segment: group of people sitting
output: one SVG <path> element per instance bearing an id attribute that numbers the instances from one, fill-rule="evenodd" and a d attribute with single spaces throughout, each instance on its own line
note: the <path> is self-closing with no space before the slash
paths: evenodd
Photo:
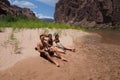
<path id="1" fill-rule="evenodd" d="M 53 40 L 52 35 L 53 34 L 48 34 L 48 35 L 44 33 L 40 35 L 40 40 L 38 42 L 36 48 L 35 46 L 35 51 L 36 49 L 39 53 L 40 51 L 40 56 L 41 56 L 48 59 L 49 60 L 53 63 L 58 67 L 60 67 L 59 63 L 55 61 L 52 57 L 55 53 L 56 55 L 59 59 L 60 59 L 64 61 L 66 61 L 68 60 L 64 58 L 60 55 L 61 53 L 65 54 L 66 53 L 66 49 L 67 50 L 74 52 L 75 52 L 75 49 L 72 49 L 64 47 L 60 42 L 59 38 L 59 34 L 58 33 L 54 33 L 55 38 Z"/>

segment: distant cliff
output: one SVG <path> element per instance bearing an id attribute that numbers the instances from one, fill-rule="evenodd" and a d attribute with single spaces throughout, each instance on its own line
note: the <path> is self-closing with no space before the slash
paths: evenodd
<path id="1" fill-rule="evenodd" d="M 115 26 L 116 24 L 116 26 L 120 25 L 120 1 L 118 0 L 59 0 L 59 1 L 56 5 L 56 7 L 54 17 L 56 22 L 61 23 L 67 23 L 76 25 L 81 26 L 95 26 L 96 24 L 105 25 L 111 26 L 111 25 Z"/>
<path id="2" fill-rule="evenodd" d="M 9 1 L 7 0 L 0 0 L 0 17 L 1 15 L 5 15 L 9 14 L 19 16 L 19 15 L 23 15 L 29 18 L 36 18 L 34 13 L 32 12 L 34 11 L 29 10 L 31 9 L 25 8 L 21 8 L 17 6 L 13 5 L 10 5 Z"/>

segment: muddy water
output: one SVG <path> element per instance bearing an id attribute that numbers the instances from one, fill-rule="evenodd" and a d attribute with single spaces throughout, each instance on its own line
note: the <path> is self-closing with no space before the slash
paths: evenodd
<path id="1" fill-rule="evenodd" d="M 116 31 L 88 31 L 91 33 L 96 33 L 100 35 L 101 37 L 102 35 L 102 41 L 100 42 L 110 44 L 120 45 L 120 32 Z"/>

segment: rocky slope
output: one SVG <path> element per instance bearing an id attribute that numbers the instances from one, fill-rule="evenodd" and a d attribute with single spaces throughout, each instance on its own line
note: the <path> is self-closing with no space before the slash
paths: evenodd
<path id="1" fill-rule="evenodd" d="M 21 8 L 14 5 L 10 5 L 10 4 L 8 0 L 0 0 L 0 15 L 5 15 L 9 14 L 19 16 L 20 15 L 24 15 L 28 17 L 29 18 L 35 18 L 35 15 L 30 9 L 26 8 Z"/>
<path id="2" fill-rule="evenodd" d="M 95 26 L 96 24 L 113 25 L 120 25 L 120 1 L 118 0 L 59 0 L 59 1 L 56 5 L 55 13 L 54 18 L 55 16 L 55 21 L 61 23 L 66 23 L 82 26 Z"/>

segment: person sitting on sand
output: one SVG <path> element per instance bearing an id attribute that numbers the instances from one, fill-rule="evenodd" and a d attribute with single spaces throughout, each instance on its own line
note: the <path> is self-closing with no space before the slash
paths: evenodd
<path id="1" fill-rule="evenodd" d="M 67 50 L 74 52 L 75 52 L 75 49 L 68 48 L 63 46 L 60 42 L 58 33 L 54 33 L 55 38 L 54 41 L 56 43 L 56 47 L 60 48 L 61 49 L 65 52 Z"/>
<path id="2" fill-rule="evenodd" d="M 52 38 L 52 34 L 48 34 L 48 39 L 46 40 L 48 45 L 48 47 L 50 47 L 55 50 L 57 51 L 55 52 L 64 53 L 64 54 L 66 53 L 62 50 L 61 50 L 55 46 L 53 44 L 54 40 Z"/>
<path id="3" fill-rule="evenodd" d="M 45 35 L 40 35 L 40 39 L 38 43 L 37 44 L 36 50 L 39 52 L 41 52 L 39 53 L 45 56 L 58 67 L 60 66 L 59 63 L 52 59 L 54 58 L 50 57 L 55 54 L 53 54 L 51 56 L 51 52 L 56 53 L 56 54 L 58 57 L 59 58 L 65 61 L 66 60 L 62 57 L 60 57 L 62 56 L 55 51 L 55 50 L 48 47 L 45 41 Z"/>

